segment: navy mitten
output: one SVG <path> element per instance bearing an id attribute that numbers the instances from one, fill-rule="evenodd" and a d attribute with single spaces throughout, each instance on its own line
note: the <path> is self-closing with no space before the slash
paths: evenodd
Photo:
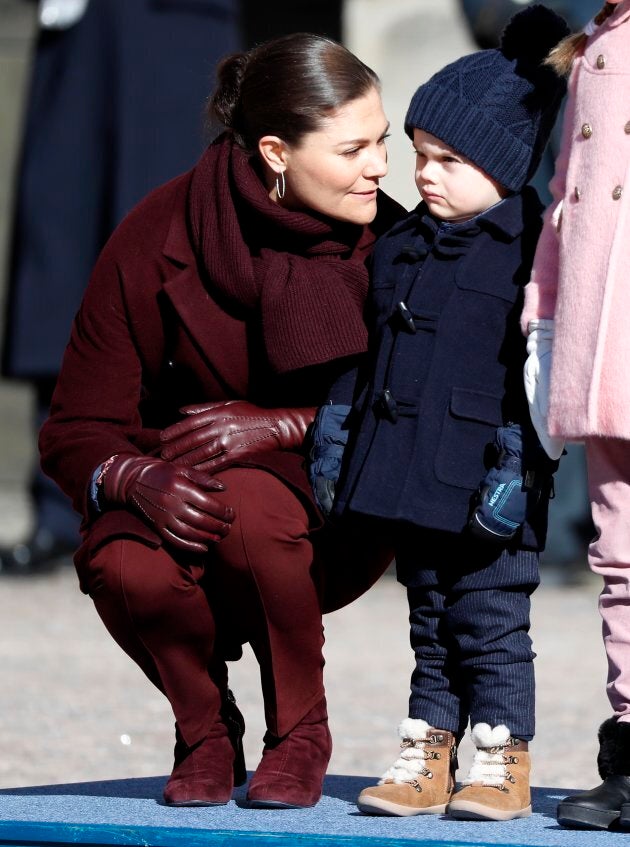
<path id="1" fill-rule="evenodd" d="M 517 423 L 497 428 L 494 444 L 497 454 L 496 464 L 488 471 L 480 486 L 476 503 L 469 521 L 469 527 L 474 534 L 484 539 L 498 542 L 507 541 L 514 537 L 519 528 L 533 512 L 539 501 L 543 487 L 549 480 L 552 463 L 544 456 L 541 446 L 536 444 L 534 449 L 527 452 L 532 454 L 524 456 L 522 430 Z"/>
<path id="2" fill-rule="evenodd" d="M 332 510 L 336 484 L 339 478 L 344 449 L 348 440 L 348 430 L 345 426 L 351 407 L 347 405 L 329 405 L 321 406 L 316 415 L 311 434 L 312 443 L 308 473 L 314 498 L 321 511 L 327 516 Z"/>

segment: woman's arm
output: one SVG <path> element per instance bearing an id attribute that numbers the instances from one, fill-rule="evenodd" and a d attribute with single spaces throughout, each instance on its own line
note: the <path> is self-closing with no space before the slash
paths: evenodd
<path id="1" fill-rule="evenodd" d="M 151 433 L 144 429 L 140 409 L 143 390 L 142 359 L 133 336 L 133 319 L 126 307 L 123 288 L 123 272 L 109 249 L 98 262 L 72 329 L 49 419 L 42 428 L 40 442 L 43 469 L 72 497 L 76 509 L 87 518 L 95 514 L 92 492 L 95 472 L 99 467 L 98 506 L 103 509 L 122 507 L 139 515 L 145 523 L 167 542 L 188 551 L 201 552 L 228 533 L 234 514 L 219 498 L 224 486 L 206 473 L 178 467 L 157 457 L 145 455 L 139 444 L 149 453 Z M 146 308 L 135 320 L 151 320 L 151 304 L 156 295 L 151 288 L 151 275 L 140 281 L 146 288 Z M 160 320 L 152 319 L 155 350 L 163 346 L 163 328 Z M 158 435 L 155 431 L 153 448 L 158 446 Z"/>
<path id="2" fill-rule="evenodd" d="M 110 247 L 105 249 L 96 265 L 71 331 L 51 407 L 51 414 L 40 432 L 40 447 L 42 467 L 73 500 L 76 509 L 85 513 L 84 498 L 95 468 L 115 453 L 142 453 L 133 443 L 140 439 L 142 424 L 139 408 L 142 378 L 141 362 L 130 332 L 122 291 L 122 272 L 114 256 L 114 251 Z"/>

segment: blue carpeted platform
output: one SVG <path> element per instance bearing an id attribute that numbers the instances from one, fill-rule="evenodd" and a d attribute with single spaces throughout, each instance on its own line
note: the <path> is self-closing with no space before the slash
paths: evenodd
<path id="1" fill-rule="evenodd" d="M 324 799 L 314 808 L 299 810 L 252 810 L 245 806 L 246 786 L 236 790 L 233 801 L 224 807 L 204 808 L 170 808 L 160 804 L 165 777 L 21 788 L 0 790 L 0 845 L 61 845 L 78 844 L 165 847 L 275 847 L 404 847 L 471 847 L 481 845 L 509 845 L 513 847 L 545 847 L 553 845 L 568 847 L 592 847 L 621 844 L 622 840 L 630 847 L 630 833 L 572 831 L 560 828 L 554 819 L 557 802 L 566 792 L 556 789 L 534 788 L 534 814 L 530 818 L 503 823 L 454 821 L 442 816 L 423 816 L 404 818 L 370 817 L 359 814 L 353 802 L 360 790 L 373 782 L 372 778 L 333 776 L 326 778 Z"/>

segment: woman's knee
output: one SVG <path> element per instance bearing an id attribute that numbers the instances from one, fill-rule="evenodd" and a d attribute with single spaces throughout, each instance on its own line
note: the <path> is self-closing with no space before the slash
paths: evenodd
<path id="1" fill-rule="evenodd" d="M 91 564 L 92 578 L 89 593 L 95 601 L 122 604 L 135 620 L 162 614 L 173 604 L 173 594 L 197 588 L 197 579 L 203 574 L 203 565 L 199 562 L 186 563 L 178 561 L 162 547 L 154 548 L 133 539 L 116 539 L 99 548 L 92 558 Z"/>
<path id="2" fill-rule="evenodd" d="M 312 559 L 312 550 L 309 538 L 309 522 L 306 509 L 292 490 L 277 478 L 268 472 L 252 468 L 232 468 L 221 474 L 221 478 L 225 483 L 230 502 L 233 506 L 236 516 L 228 536 L 216 545 L 213 552 L 218 561 L 237 570 L 248 569 L 257 562 L 266 562 L 269 567 L 280 560 L 304 557 L 309 565 Z"/>
<path id="3" fill-rule="evenodd" d="M 301 620 L 304 627 L 321 626 L 319 591 L 313 576 L 313 549 L 309 533 L 307 512 L 292 490 L 271 474 L 255 469 L 233 469 L 221 475 L 234 498 L 235 518 L 228 536 L 216 545 L 213 564 L 208 573 L 208 580 L 225 595 L 227 605 L 243 607 L 256 616 L 264 615 L 268 625 L 273 620 L 281 628 L 291 629 L 296 621 Z"/>

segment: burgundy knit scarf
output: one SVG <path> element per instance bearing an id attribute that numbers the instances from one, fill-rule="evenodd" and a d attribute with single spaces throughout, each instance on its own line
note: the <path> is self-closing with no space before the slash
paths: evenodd
<path id="1" fill-rule="evenodd" d="M 208 285 L 247 309 L 260 321 L 268 362 L 278 374 L 365 351 L 368 341 L 362 313 L 368 286 L 368 275 L 363 259 L 376 238 L 369 228 L 336 222 L 307 213 L 290 211 L 271 201 L 266 188 L 247 154 L 224 135 L 209 146 L 194 170 L 189 197 L 189 213 L 194 245 L 208 273 Z"/>

